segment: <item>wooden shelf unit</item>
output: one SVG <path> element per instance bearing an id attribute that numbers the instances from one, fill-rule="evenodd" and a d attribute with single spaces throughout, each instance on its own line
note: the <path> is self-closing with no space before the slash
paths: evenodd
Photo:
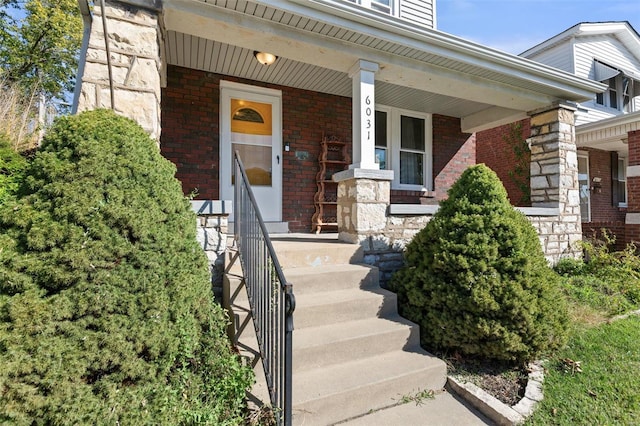
<path id="1" fill-rule="evenodd" d="M 347 169 L 350 162 L 350 158 L 347 149 L 347 144 L 332 136 L 333 137 L 322 137 L 320 154 L 318 160 L 319 166 L 319 170 L 316 176 L 317 191 L 314 197 L 315 212 L 312 218 L 312 232 L 320 233 L 323 227 L 328 227 L 337 228 L 337 182 L 334 182 L 331 177 L 335 173 Z"/>

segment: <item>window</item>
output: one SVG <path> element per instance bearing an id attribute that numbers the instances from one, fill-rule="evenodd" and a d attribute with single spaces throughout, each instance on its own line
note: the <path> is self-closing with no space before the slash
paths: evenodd
<path id="1" fill-rule="evenodd" d="M 397 0 L 347 0 L 360 5 L 364 7 L 394 16 L 398 15 L 397 11 L 398 9 L 396 5 Z"/>
<path id="2" fill-rule="evenodd" d="M 387 121 L 387 112 L 375 110 L 375 121 L 376 125 L 375 134 L 375 151 L 376 163 L 378 163 L 381 170 L 387 169 L 387 153 L 388 141 L 387 128 L 388 130 Z"/>
<path id="3" fill-rule="evenodd" d="M 604 93 L 600 93 L 596 95 L 596 104 L 628 113 L 634 111 L 633 104 L 634 84 L 640 84 L 629 77 L 621 73 L 602 82 L 608 85 L 608 87 Z"/>
<path id="4" fill-rule="evenodd" d="M 617 185 L 618 205 L 622 207 L 626 206 L 627 202 L 626 172 L 626 158 L 618 158 L 618 178 L 616 183 Z"/>
<path id="5" fill-rule="evenodd" d="M 393 188 L 397 189 L 420 190 L 431 190 L 431 116 L 427 114 L 384 107 L 376 107 L 376 160 L 380 165 L 380 169 L 391 169 L 395 171 L 394 176 Z"/>
<path id="6" fill-rule="evenodd" d="M 580 202 L 581 222 L 590 222 L 590 197 L 591 193 L 590 189 L 591 185 L 589 177 L 589 160 L 588 153 L 584 152 L 578 152 L 578 174 L 579 190 Z"/>

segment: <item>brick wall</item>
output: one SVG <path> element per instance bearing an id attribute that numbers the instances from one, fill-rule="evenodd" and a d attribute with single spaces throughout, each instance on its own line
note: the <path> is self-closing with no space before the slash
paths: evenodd
<path id="1" fill-rule="evenodd" d="M 182 183 L 184 192 L 188 193 L 197 187 L 198 193 L 197 199 L 219 199 L 219 83 L 221 79 L 282 90 L 283 144 L 290 143 L 290 152 L 283 152 L 283 220 L 288 221 L 290 232 L 303 232 L 311 230 L 311 218 L 314 212 L 313 197 L 317 189 L 315 179 L 318 168 L 318 160 L 323 133 L 337 135 L 349 143 L 351 138 L 351 99 L 287 87 L 271 85 L 179 67 L 169 66 L 167 74 L 168 83 L 162 94 L 162 126 L 161 153 L 178 167 L 176 176 Z"/>
<path id="2" fill-rule="evenodd" d="M 483 163 L 496 172 L 506 189 L 511 203 L 517 206 L 531 205 L 523 202 L 523 192 L 516 184 L 514 180 L 509 174 L 518 160 L 513 150 L 505 141 L 505 135 L 509 135 L 511 131 L 511 124 L 476 133 L 476 160 L 478 164 Z M 522 136 L 524 140 L 530 136 L 530 120 L 526 119 L 519 122 L 522 127 Z M 530 156 L 526 154 L 526 162 L 529 162 Z"/>
<path id="3" fill-rule="evenodd" d="M 433 121 L 433 151 L 434 155 L 433 166 L 434 186 L 437 200 L 441 200 L 447 197 L 447 192 L 453 184 L 467 167 L 474 165 L 476 162 L 476 134 L 461 133 L 460 119 L 456 118 L 438 115 L 434 115 L 432 119 Z"/>

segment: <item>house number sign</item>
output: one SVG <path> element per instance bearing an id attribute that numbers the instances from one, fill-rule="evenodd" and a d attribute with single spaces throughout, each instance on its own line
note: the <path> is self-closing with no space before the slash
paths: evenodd
<path id="1" fill-rule="evenodd" d="M 371 98 L 368 94 L 365 98 L 365 106 L 364 110 L 366 131 L 366 137 L 367 141 L 371 141 L 371 132 L 373 128 L 373 111 L 371 105 Z"/>

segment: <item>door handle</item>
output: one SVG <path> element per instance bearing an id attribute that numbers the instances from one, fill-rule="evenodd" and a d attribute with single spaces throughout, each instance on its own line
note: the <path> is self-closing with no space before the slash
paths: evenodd
<path id="1" fill-rule="evenodd" d="M 276 156 L 277 162 L 278 165 L 280 161 L 280 159 L 279 155 Z"/>

